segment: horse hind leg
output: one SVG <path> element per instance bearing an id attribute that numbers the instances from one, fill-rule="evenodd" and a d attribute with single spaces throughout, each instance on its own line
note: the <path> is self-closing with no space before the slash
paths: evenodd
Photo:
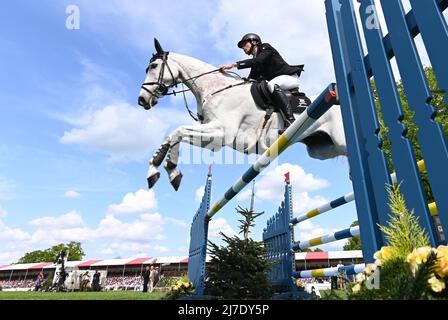
<path id="1" fill-rule="evenodd" d="M 169 142 L 165 142 L 167 143 L 162 144 L 157 151 L 153 156 L 149 163 L 149 168 L 147 177 L 148 187 L 150 189 L 154 186 L 159 179 L 160 177 L 160 173 L 158 169 L 158 168 L 162 163 L 166 156 L 170 148 L 170 146 Z"/>

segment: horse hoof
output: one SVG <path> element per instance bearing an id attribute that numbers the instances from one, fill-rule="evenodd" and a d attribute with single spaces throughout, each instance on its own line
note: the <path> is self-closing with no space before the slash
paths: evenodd
<path id="1" fill-rule="evenodd" d="M 148 184 L 148 188 L 151 189 L 156 183 L 158 181 L 160 177 L 160 173 L 158 172 L 154 174 L 147 178 Z"/>
<path id="2" fill-rule="evenodd" d="M 171 184 L 175 190 L 176 191 L 178 191 L 183 175 L 182 172 L 178 172 L 180 173 L 172 180 L 171 179 Z"/>

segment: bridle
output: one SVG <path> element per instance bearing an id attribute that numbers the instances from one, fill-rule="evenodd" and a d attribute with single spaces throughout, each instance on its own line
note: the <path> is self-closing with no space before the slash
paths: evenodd
<path id="1" fill-rule="evenodd" d="M 174 78 L 174 76 L 167 62 L 169 52 L 160 53 L 154 54 L 150 61 L 150 64 L 146 70 L 146 74 L 147 74 L 152 63 L 158 59 L 162 59 L 162 63 L 160 72 L 158 78 L 158 82 L 146 82 L 142 84 L 141 88 L 149 93 L 154 96 L 158 98 L 162 96 L 169 95 L 168 90 L 173 87 L 177 87 L 177 83 Z M 163 83 L 164 73 L 167 68 L 172 78 L 172 83 L 168 86 Z M 158 85 L 154 93 L 145 86 L 150 85 Z"/>
<path id="2" fill-rule="evenodd" d="M 162 96 L 172 95 L 176 96 L 176 94 L 181 93 L 183 94 L 186 109 L 192 118 L 196 121 L 202 121 L 203 119 L 202 115 L 195 113 L 189 108 L 185 93 L 192 90 L 188 89 L 184 89 L 179 91 L 168 92 L 169 88 L 177 87 L 178 83 L 184 85 L 187 81 L 194 80 L 207 74 L 209 74 L 220 70 L 216 69 L 185 80 L 180 82 L 176 81 L 167 60 L 169 52 L 159 52 L 154 54 L 150 60 L 150 64 L 146 70 L 146 74 L 147 74 L 152 63 L 158 59 L 162 59 L 162 63 L 157 82 L 146 82 L 142 84 L 141 88 L 153 96 L 159 98 Z M 172 80 L 170 85 L 163 84 L 164 75 L 166 68 L 169 72 Z M 154 92 L 147 88 L 147 86 L 151 85 L 158 85 Z"/>
<path id="3" fill-rule="evenodd" d="M 147 74 L 152 63 L 158 59 L 162 59 L 162 63 L 157 82 L 146 82 L 142 84 L 141 88 L 153 96 L 159 98 L 163 96 L 174 95 L 175 97 L 177 93 L 182 93 L 184 98 L 185 106 L 191 117 L 196 121 L 202 121 L 203 119 L 202 115 L 195 113 L 189 108 L 185 94 L 185 92 L 192 91 L 189 89 L 185 89 L 178 91 L 173 90 L 172 92 L 168 92 L 170 88 L 177 87 L 178 84 L 182 84 L 182 86 L 187 82 L 193 80 L 193 81 L 203 76 L 216 72 L 220 71 L 220 69 L 215 69 L 198 75 L 184 80 L 179 82 L 176 81 L 167 60 L 169 52 L 164 52 L 155 53 L 150 60 L 150 63 L 146 70 L 146 74 Z M 169 72 L 172 80 L 170 85 L 163 84 L 164 75 L 166 68 Z M 230 85 L 211 94 L 214 95 L 218 93 L 233 87 L 236 86 L 247 83 L 249 80 L 242 78 L 243 82 L 239 84 L 235 85 Z M 151 85 L 158 85 L 154 92 L 147 88 L 147 86 Z M 232 72 L 228 72 L 236 75 L 241 78 L 238 74 Z"/>

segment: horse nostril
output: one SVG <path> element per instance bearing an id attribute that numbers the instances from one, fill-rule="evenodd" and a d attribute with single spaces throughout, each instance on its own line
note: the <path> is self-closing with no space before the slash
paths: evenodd
<path id="1" fill-rule="evenodd" d="M 145 106 L 147 105 L 146 101 L 144 97 L 140 96 L 138 99 L 138 103 L 139 105 L 144 107 Z"/>

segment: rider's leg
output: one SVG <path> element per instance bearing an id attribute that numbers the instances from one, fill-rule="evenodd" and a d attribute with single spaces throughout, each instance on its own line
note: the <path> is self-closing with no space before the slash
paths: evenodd
<path id="1" fill-rule="evenodd" d="M 273 100 L 276 106 L 281 109 L 286 121 L 285 130 L 295 119 L 292 112 L 292 107 L 290 103 L 283 90 L 287 90 L 297 88 L 299 87 L 299 77 L 296 75 L 283 75 L 275 78 L 268 82 L 268 86 L 270 91 L 271 91 Z"/>
<path id="2" fill-rule="evenodd" d="M 274 91 L 275 85 L 279 85 L 281 89 L 286 90 L 290 90 L 296 88 L 298 88 L 300 83 L 299 81 L 299 77 L 295 74 L 293 75 L 282 75 L 275 78 L 268 82 L 268 87 L 271 93 L 275 92 Z"/>

